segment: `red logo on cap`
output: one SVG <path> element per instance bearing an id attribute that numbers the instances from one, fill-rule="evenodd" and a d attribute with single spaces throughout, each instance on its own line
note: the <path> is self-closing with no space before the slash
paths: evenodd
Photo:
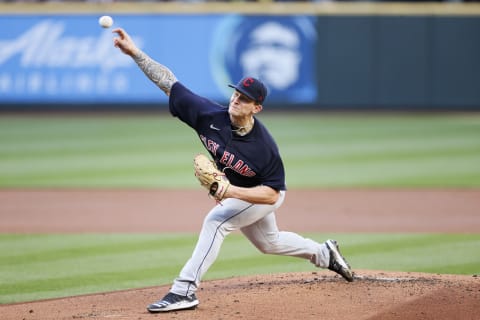
<path id="1" fill-rule="evenodd" d="M 249 77 L 249 78 L 244 79 L 243 84 L 243 86 L 248 87 L 252 84 L 254 83 L 254 79 Z"/>

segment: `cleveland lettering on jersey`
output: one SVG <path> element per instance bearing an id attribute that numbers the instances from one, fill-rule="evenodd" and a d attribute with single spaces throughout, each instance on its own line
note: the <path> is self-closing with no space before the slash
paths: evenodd
<path id="1" fill-rule="evenodd" d="M 235 155 L 229 152 L 225 151 L 224 152 L 219 160 L 219 162 L 227 168 L 229 168 L 245 177 L 252 177 L 257 174 L 245 163 L 245 161 L 240 159 L 235 161 Z M 215 156 L 220 145 L 214 141 L 208 138 L 203 135 L 199 135 L 200 138 L 205 147 Z"/>
<path id="2" fill-rule="evenodd" d="M 223 155 L 222 156 L 219 161 L 220 163 L 240 174 L 247 177 L 252 177 L 256 175 L 256 173 L 246 164 L 245 164 L 243 160 L 237 160 L 234 165 L 233 163 L 235 159 L 235 155 L 230 153 L 231 152 L 224 151 Z"/>

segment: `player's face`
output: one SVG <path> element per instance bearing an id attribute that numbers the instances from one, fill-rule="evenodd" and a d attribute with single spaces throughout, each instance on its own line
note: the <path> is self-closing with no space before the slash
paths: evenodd
<path id="1" fill-rule="evenodd" d="M 255 103 L 256 102 L 243 94 L 235 90 L 232 95 L 230 99 L 229 110 L 229 114 L 235 117 L 248 117 L 260 111 L 261 110 L 261 106 Z"/>

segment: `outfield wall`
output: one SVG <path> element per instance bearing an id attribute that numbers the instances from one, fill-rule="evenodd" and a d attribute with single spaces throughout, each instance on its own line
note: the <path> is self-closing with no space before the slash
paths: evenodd
<path id="1" fill-rule="evenodd" d="M 358 109 L 480 110 L 480 5 L 468 3 L 266 3 L 170 3 L 134 3 L 94 4 L 88 3 L 0 4 L 0 110 L 91 109 L 164 109 L 168 99 L 138 69 L 132 61 L 112 46 L 112 31 L 98 27 L 97 20 L 100 15 L 109 14 L 115 18 L 115 26 L 127 29 L 140 47 L 154 58 L 170 67 L 181 81 L 200 94 L 226 104 L 231 91 L 226 84 L 235 82 L 245 74 L 255 75 L 266 81 L 271 93 L 267 104 L 273 108 Z"/>

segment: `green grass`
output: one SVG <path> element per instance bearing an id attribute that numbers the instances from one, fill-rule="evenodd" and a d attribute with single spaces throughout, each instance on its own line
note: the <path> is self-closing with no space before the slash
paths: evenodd
<path id="1" fill-rule="evenodd" d="M 7 234 L 0 237 L 0 303 L 7 303 L 132 288 L 168 284 L 175 278 L 183 265 L 190 255 L 196 240 L 197 235 L 179 234 L 89 234 L 65 235 L 17 235 Z M 320 241 L 333 237 L 340 241 L 343 254 L 347 257 L 354 268 L 383 270 L 459 274 L 480 274 L 480 235 L 464 234 L 306 234 L 307 237 Z M 205 280 L 252 274 L 262 274 L 284 272 L 320 271 L 307 261 L 301 259 L 260 254 L 242 235 L 233 234 L 226 238 L 218 259 L 206 275 Z"/>
<path id="2" fill-rule="evenodd" d="M 170 117 L 160 116 L 106 117 L 65 117 L 52 118 L 24 117 L 8 117 L 0 119 L 0 187 L 183 187 L 194 184 L 189 171 L 194 153 L 201 151 L 198 140 L 186 126 Z"/>
<path id="3" fill-rule="evenodd" d="M 430 114 L 421 116 L 404 114 L 365 115 L 359 114 L 340 115 L 316 114 L 265 114 L 259 116 L 267 125 L 276 139 L 285 162 L 288 186 L 296 188 L 332 187 L 480 187 L 480 114 Z M 191 129 L 168 114 L 129 116 L 54 116 L 50 118 L 27 116 L 1 116 L 0 121 L 0 187 L 119 187 L 198 188 L 197 183 L 192 177 L 192 159 L 195 154 L 204 150 L 197 137 Z"/>

